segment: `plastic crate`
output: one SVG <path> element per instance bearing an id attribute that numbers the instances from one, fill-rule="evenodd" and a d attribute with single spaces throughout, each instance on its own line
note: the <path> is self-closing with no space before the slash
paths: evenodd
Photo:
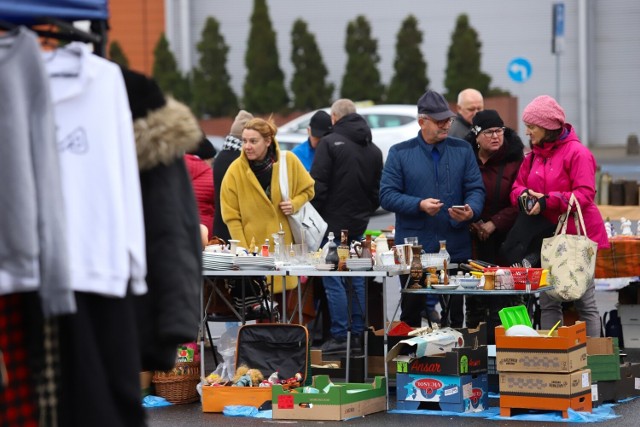
<path id="1" fill-rule="evenodd" d="M 527 281 L 529 282 L 532 290 L 539 289 L 543 270 L 544 269 L 540 268 L 493 267 L 489 267 L 484 270 L 486 272 L 494 272 L 498 270 L 509 270 L 514 280 L 514 289 L 519 290 L 526 290 Z"/>

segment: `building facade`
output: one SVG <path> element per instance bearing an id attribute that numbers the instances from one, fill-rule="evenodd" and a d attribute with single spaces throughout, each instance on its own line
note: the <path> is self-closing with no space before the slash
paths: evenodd
<path id="1" fill-rule="evenodd" d="M 291 31 L 294 21 L 299 18 L 304 20 L 315 37 L 329 71 L 329 78 L 337 87 L 334 97 L 339 97 L 339 88 L 346 65 L 345 41 L 347 24 L 359 15 L 365 15 L 371 25 L 373 38 L 378 41 L 379 65 L 383 83 L 388 84 L 392 76 L 396 37 L 403 20 L 411 14 L 417 18 L 423 35 L 422 52 L 427 63 L 427 73 L 433 90 L 443 91 L 447 53 L 458 14 L 466 13 L 482 44 L 482 70 L 492 76 L 492 85 L 507 90 L 518 99 L 518 116 L 529 101 L 539 94 L 548 94 L 557 98 L 567 113 L 567 120 L 574 125 L 586 145 L 602 147 L 624 145 L 629 134 L 640 132 L 634 103 L 640 96 L 640 80 L 637 75 L 640 65 L 640 2 L 632 0 L 567 0 L 560 2 L 549 0 L 463 0 L 449 1 L 425 0 L 418 2 L 411 0 L 382 1 L 328 0 L 317 2 L 301 0 L 267 0 L 270 18 L 276 33 L 280 65 L 289 84 L 293 69 L 290 59 Z M 189 71 L 198 61 L 196 49 L 206 18 L 211 15 L 219 21 L 225 41 L 230 47 L 227 64 L 235 93 L 241 96 L 246 71 L 244 60 L 254 0 L 165 0 L 167 33 L 171 47 L 183 71 Z M 554 2 L 564 5 L 562 53 L 557 56 L 551 52 Z"/>

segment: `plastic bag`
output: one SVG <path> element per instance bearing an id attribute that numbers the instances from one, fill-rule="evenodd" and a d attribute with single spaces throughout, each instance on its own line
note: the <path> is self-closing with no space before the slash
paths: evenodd
<path id="1" fill-rule="evenodd" d="M 171 406 L 173 404 L 169 402 L 164 398 L 159 396 L 149 395 L 143 398 L 142 406 L 146 408 L 157 407 Z"/>
<path id="2" fill-rule="evenodd" d="M 259 412 L 257 408 L 251 406 L 235 405 L 229 405 L 224 407 L 223 411 L 223 415 L 233 417 L 253 417 L 257 416 Z"/>
<path id="3" fill-rule="evenodd" d="M 218 374 L 223 380 L 231 380 L 235 373 L 235 355 L 237 343 L 238 332 L 240 327 L 239 324 L 228 328 L 221 335 L 218 345 L 218 350 L 223 359 L 223 362 L 219 364 L 214 373 Z"/>

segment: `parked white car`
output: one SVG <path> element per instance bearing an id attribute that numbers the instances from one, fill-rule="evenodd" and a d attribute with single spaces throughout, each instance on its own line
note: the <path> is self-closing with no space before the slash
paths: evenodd
<path id="1" fill-rule="evenodd" d="M 381 150 L 385 162 L 390 147 L 399 142 L 415 137 L 420 129 L 417 120 L 417 107 L 413 105 L 373 105 L 371 106 L 357 107 L 357 112 L 365 118 L 372 130 L 373 141 Z M 315 111 L 303 115 L 279 127 L 277 135 L 277 139 L 281 148 L 289 150 L 307 139 L 307 129 L 310 119 Z M 331 108 L 323 108 L 329 113 Z"/>

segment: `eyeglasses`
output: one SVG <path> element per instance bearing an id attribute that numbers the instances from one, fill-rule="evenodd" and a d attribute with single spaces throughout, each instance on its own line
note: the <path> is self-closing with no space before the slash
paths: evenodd
<path id="1" fill-rule="evenodd" d="M 420 117 L 428 121 L 430 121 L 434 123 L 437 127 L 442 128 L 446 126 L 447 124 L 451 124 L 455 121 L 455 117 L 452 117 L 447 119 L 439 120 L 435 120 L 428 116 L 424 115 L 420 116 Z"/>
<path id="2" fill-rule="evenodd" d="M 481 134 L 486 137 L 492 137 L 493 134 L 497 135 L 495 136 L 500 136 L 504 134 L 505 128 L 503 127 L 495 129 L 488 129 L 480 132 L 480 134 Z"/>

